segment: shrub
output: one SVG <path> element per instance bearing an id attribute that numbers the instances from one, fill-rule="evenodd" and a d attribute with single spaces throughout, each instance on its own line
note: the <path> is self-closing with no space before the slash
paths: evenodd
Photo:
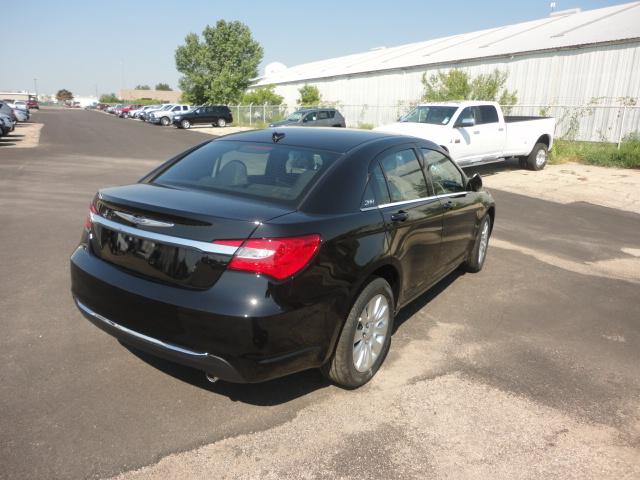
<path id="1" fill-rule="evenodd" d="M 594 142 L 582 142 L 566 140 L 557 140 L 555 143 L 551 153 L 551 162 L 556 163 L 575 162 L 599 166 L 625 168 L 631 168 L 640 169 L 640 134 L 634 133 L 626 136 L 621 145 L 619 150 L 615 144 Z"/>

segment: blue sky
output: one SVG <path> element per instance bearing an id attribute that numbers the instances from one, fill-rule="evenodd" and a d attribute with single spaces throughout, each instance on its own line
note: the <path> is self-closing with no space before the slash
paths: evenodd
<path id="1" fill-rule="evenodd" d="M 189 32 L 201 32 L 205 25 L 215 23 L 218 19 L 239 20 L 247 24 L 264 48 L 264 64 L 275 61 L 291 65 L 367 50 L 380 46 L 391 46 L 545 17 L 549 12 L 549 0 L 442 1 L 418 0 L 364 0 L 272 1 L 242 0 L 238 1 L 190 0 L 186 1 L 148 0 L 57 0 L 29 0 L 21 2 L 10 1 L 3 4 L 3 40 L 12 39 L 2 50 L 2 66 L 0 72 L 0 90 L 34 89 L 33 79 L 37 77 L 39 93 L 52 93 L 63 87 L 78 95 L 111 92 L 141 84 L 154 85 L 158 82 L 167 82 L 175 89 L 179 77 L 174 60 L 175 49 Z M 584 10 L 624 3 L 618 0 L 556 0 L 559 9 L 580 7 Z"/>

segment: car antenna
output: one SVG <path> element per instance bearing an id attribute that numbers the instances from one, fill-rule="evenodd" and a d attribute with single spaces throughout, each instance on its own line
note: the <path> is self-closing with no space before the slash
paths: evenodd
<path id="1" fill-rule="evenodd" d="M 274 132 L 272 135 L 272 139 L 273 143 L 277 143 L 278 142 L 285 137 L 285 133 L 280 132 Z"/>

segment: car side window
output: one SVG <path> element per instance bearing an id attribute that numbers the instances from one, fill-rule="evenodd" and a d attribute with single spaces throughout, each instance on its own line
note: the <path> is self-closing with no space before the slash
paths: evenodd
<path id="1" fill-rule="evenodd" d="M 499 122 L 497 111 L 495 107 L 491 105 L 483 105 L 478 107 L 480 114 L 480 121 L 476 117 L 476 122 L 482 124 L 498 123 Z"/>
<path id="2" fill-rule="evenodd" d="M 331 119 L 335 118 L 335 114 L 336 112 L 335 110 L 331 110 L 327 112 L 328 116 L 328 118 L 332 118 Z"/>
<path id="3" fill-rule="evenodd" d="M 312 113 L 308 113 L 304 118 L 304 121 L 307 122 L 312 121 L 316 121 L 317 119 L 317 112 L 310 112 Z"/>
<path id="4" fill-rule="evenodd" d="M 362 209 L 383 205 L 390 202 L 390 198 L 385 178 L 379 165 L 376 164 L 371 170 L 365 191 L 362 199 L 361 206 Z"/>
<path id="5" fill-rule="evenodd" d="M 427 174 L 431 181 L 436 195 L 461 192 L 465 191 L 465 183 L 462 174 L 449 158 L 436 151 L 428 149 L 422 149 Z"/>
<path id="6" fill-rule="evenodd" d="M 461 124 L 463 120 L 472 119 L 474 120 L 476 124 L 479 123 L 479 116 L 476 107 L 466 107 L 461 113 L 458 118 L 456 122 L 457 125 Z"/>
<path id="7" fill-rule="evenodd" d="M 408 149 L 385 155 L 379 162 L 385 174 L 390 195 L 391 202 L 414 200 L 428 196 L 428 190 L 421 166 L 413 150 Z"/>
<path id="8" fill-rule="evenodd" d="M 322 120 L 323 119 L 327 119 L 329 118 L 328 113 L 327 111 L 320 111 L 318 115 L 318 119 Z"/>

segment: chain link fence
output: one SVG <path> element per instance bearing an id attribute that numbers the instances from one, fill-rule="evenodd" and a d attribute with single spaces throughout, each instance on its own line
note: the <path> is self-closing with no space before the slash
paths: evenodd
<path id="1" fill-rule="evenodd" d="M 589 104 L 580 106 L 572 105 L 516 105 L 503 107 L 506 115 L 531 116 L 547 116 L 556 118 L 556 138 L 579 141 L 619 143 L 629 135 L 640 131 L 640 106 L 632 105 L 606 105 Z M 323 105 L 316 108 L 337 108 L 345 118 L 348 127 L 368 129 L 395 122 L 413 108 L 413 104 L 383 105 L 338 105 Z M 283 119 L 300 108 L 283 105 L 238 105 L 230 106 L 234 119 L 234 124 L 239 126 L 266 127 L 271 123 Z"/>

